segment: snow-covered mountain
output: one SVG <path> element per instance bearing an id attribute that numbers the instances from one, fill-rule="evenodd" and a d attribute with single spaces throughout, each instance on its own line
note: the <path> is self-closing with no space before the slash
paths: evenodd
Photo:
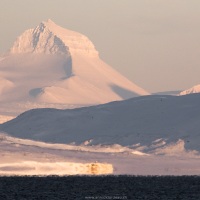
<path id="1" fill-rule="evenodd" d="M 137 97 L 132 99 L 95 106 L 68 110 L 46 109 L 38 109 L 29 111 L 22 114 L 15 119 L 1 125 L 0 130 L 5 132 L 15 137 L 25 138 L 54 143 L 68 143 L 96 145 L 102 144 L 107 145 L 113 145 L 118 144 L 124 146 L 130 146 L 145 153 L 159 150 L 159 152 L 179 153 L 188 150 L 193 150 L 200 151 L 200 136 L 199 132 L 200 128 L 200 109 L 199 105 L 200 99 L 200 94 L 192 94 L 194 95 L 176 96 L 151 96 Z"/>
<path id="2" fill-rule="evenodd" d="M 99 104 L 117 100 L 121 100 L 142 95 L 150 94 L 124 77 L 109 66 L 100 59 L 97 51 L 91 41 L 85 36 L 79 33 L 65 29 L 48 20 L 39 24 L 36 28 L 25 31 L 22 35 L 17 38 L 9 52 L 0 61 L 0 100 L 1 104 L 11 102 L 15 102 L 20 105 L 29 103 L 27 107 L 20 110 L 20 112 L 38 106 L 33 106 L 33 104 L 51 104 L 76 105 L 84 105 Z"/>
<path id="3" fill-rule="evenodd" d="M 181 94 L 178 95 L 184 95 L 196 93 L 200 93 L 200 84 L 199 84 L 197 85 L 196 85 L 189 89 L 185 90 L 179 93 Z"/>

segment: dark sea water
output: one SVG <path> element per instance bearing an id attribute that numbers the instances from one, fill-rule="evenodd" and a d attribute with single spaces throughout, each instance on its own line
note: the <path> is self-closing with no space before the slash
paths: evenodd
<path id="1" fill-rule="evenodd" d="M 196 200 L 200 200 L 200 176 L 178 176 L 180 177 L 172 176 L 70 176 L 60 177 L 56 176 L 40 177 L 35 176 L 31 177 L 0 177 L 0 200 L 37 200 L 60 200 L 64 199 L 68 200 L 89 200 L 96 199 L 100 200 L 115 199 L 128 199 L 133 200 L 137 199 L 156 200 L 169 200 L 173 199 L 188 200 L 192 199 Z"/>

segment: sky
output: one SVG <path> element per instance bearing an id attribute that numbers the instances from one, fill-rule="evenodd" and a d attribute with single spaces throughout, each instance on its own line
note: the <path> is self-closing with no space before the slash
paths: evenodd
<path id="1" fill-rule="evenodd" d="M 36 27 L 42 21 L 49 19 L 49 18 L 62 27 L 76 31 L 85 35 L 92 41 L 99 52 L 102 59 L 132 81 L 150 92 L 155 92 L 179 90 L 183 90 L 200 83 L 200 0 L 14 0 L 0 0 L 0 53 L 6 52 L 11 47 L 17 36 L 27 29 Z"/>

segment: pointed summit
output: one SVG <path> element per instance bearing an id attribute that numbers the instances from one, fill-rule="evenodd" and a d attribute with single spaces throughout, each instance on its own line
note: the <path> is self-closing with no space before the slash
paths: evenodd
<path id="1" fill-rule="evenodd" d="M 16 102 L 16 113 L 25 109 L 30 109 L 37 105 L 40 107 L 44 105 L 48 107 L 54 105 L 56 106 L 61 105 L 67 107 L 73 105 L 74 107 L 82 105 L 100 104 L 112 101 L 121 100 L 142 95 L 148 95 L 149 93 L 128 80 L 105 63 L 99 58 L 98 53 L 90 40 L 85 36 L 76 32 L 62 28 L 50 20 L 41 23 L 33 29 L 28 30 L 18 37 L 6 58 L 0 62 L 0 78 L 2 78 L 2 82 L 6 87 L 0 87 L 0 100 L 1 104 L 9 102 Z M 26 108 L 20 107 L 19 101 L 22 105 L 26 105 L 26 102 L 30 102 Z"/>
<path id="2" fill-rule="evenodd" d="M 69 30 L 63 28 L 54 23 L 52 20 L 48 19 L 47 21 L 44 21 L 39 24 L 36 28 L 25 31 L 20 37 L 18 37 L 13 46 L 10 50 L 10 53 L 14 54 L 33 53 L 56 54 L 63 54 L 67 55 L 78 54 L 83 54 L 89 56 L 95 57 L 99 55 L 91 41 L 85 36 L 79 33 Z"/>
<path id="3" fill-rule="evenodd" d="M 51 19 L 47 19 L 46 23 L 51 23 L 55 24 Z M 44 20 L 44 22 L 45 22 L 45 21 Z"/>
<path id="4" fill-rule="evenodd" d="M 54 27 L 54 31 L 55 30 L 58 28 L 63 28 L 61 27 L 55 23 L 55 22 L 50 19 L 45 20 L 47 21 L 43 21 L 38 25 L 41 26 L 51 29 Z"/>

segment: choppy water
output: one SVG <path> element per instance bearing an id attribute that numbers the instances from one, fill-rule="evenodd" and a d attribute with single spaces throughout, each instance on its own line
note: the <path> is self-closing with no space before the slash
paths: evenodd
<path id="1" fill-rule="evenodd" d="M 153 200 L 160 199 L 169 200 L 173 199 L 188 200 L 192 199 L 196 200 L 200 199 L 200 176 L 178 176 L 180 177 L 172 176 L 102 176 L 73 176 L 59 177 L 55 176 L 41 177 L 34 176 L 36 177 L 0 177 L 0 200 L 30 200 L 34 199 L 41 200 L 60 200 L 64 199 L 68 200 L 84 200 L 99 199 L 103 200 L 112 199 L 131 199 L 129 200 L 142 199 Z"/>

